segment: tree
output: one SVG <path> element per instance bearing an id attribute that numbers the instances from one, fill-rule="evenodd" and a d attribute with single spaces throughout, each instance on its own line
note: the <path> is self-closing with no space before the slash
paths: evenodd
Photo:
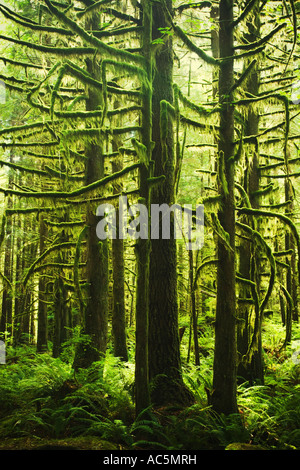
<path id="1" fill-rule="evenodd" d="M 149 288 L 150 292 L 149 355 L 149 368 L 151 383 L 151 396 L 154 403 L 158 405 L 164 405 L 171 402 L 186 403 L 191 402 L 192 397 L 182 382 L 179 342 L 177 290 L 177 265 L 176 242 L 174 235 L 174 218 L 170 217 L 170 239 L 151 240 L 150 272 Z M 155 145 L 152 155 L 156 176 L 164 175 L 165 179 L 162 185 L 158 185 L 152 189 L 151 203 L 160 205 L 165 204 L 171 206 L 175 201 L 175 150 L 173 134 L 173 120 L 168 110 L 169 105 L 174 106 L 173 77 L 173 41 L 171 33 L 165 37 L 162 44 L 160 44 L 155 55 L 152 109 L 154 116 L 160 116 L 160 119 L 153 119 L 152 141 Z M 161 32 L 169 28 L 169 23 L 167 13 L 172 16 L 172 1 L 167 1 L 153 6 L 153 41 L 161 39 Z M 162 227 L 162 213 L 159 223 Z"/>

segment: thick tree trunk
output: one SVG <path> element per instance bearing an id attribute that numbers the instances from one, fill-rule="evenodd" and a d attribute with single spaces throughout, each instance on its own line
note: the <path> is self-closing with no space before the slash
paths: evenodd
<path id="1" fill-rule="evenodd" d="M 139 238 L 135 246 L 136 260 L 136 313 L 135 317 L 136 325 L 135 375 L 135 407 L 137 416 L 150 406 L 149 381 L 149 356 L 148 352 L 149 318 L 149 274 L 150 252 L 149 227 L 148 228 L 148 239 Z M 147 180 L 149 176 L 149 164 L 151 157 L 152 104 L 151 97 L 152 89 L 148 89 L 147 85 L 143 85 L 143 90 L 144 94 L 142 120 L 142 143 L 146 148 L 148 162 L 145 163 L 141 166 L 139 175 L 140 193 L 140 202 L 146 206 L 149 212 L 151 194 Z M 142 0 L 143 16 L 143 33 L 142 42 L 143 54 L 146 60 L 146 71 L 148 80 L 151 88 L 152 74 L 151 41 L 152 41 L 152 5 L 146 0 Z"/>
<path id="2" fill-rule="evenodd" d="M 161 405 L 174 402 L 186 403 L 191 401 L 191 395 L 184 385 L 182 380 L 179 343 L 178 322 L 177 275 L 176 242 L 173 235 L 173 227 L 174 221 L 171 216 L 171 239 L 162 239 L 152 240 L 152 246 L 150 258 L 150 283 L 149 352 L 149 371 L 151 382 L 151 396 L 153 403 Z M 166 142 L 164 149 L 161 140 L 160 113 L 160 104 L 163 99 L 173 104 L 173 56 L 172 39 L 170 36 L 160 48 L 155 57 L 153 88 L 153 126 L 152 139 L 155 145 L 152 157 L 155 163 L 155 176 L 165 175 L 165 182 L 152 190 L 151 204 L 165 204 L 172 205 L 174 201 L 175 180 L 174 176 L 175 160 L 172 119 L 169 118 Z M 153 4 L 153 39 L 159 38 L 161 34 L 158 28 L 168 27 L 161 5 Z M 172 0 L 167 0 L 166 5 L 172 12 Z"/>
<path id="3" fill-rule="evenodd" d="M 233 59 L 229 59 L 221 63 L 219 77 L 219 98 L 221 107 L 220 116 L 219 153 L 219 163 L 218 167 L 220 192 L 222 200 L 218 214 L 220 224 L 229 237 L 230 248 L 218 241 L 217 295 L 215 333 L 215 344 L 212 404 L 216 412 L 228 414 L 237 412 L 236 391 L 236 372 L 237 362 L 236 339 L 236 307 L 235 266 L 235 210 L 234 187 L 234 148 L 234 108 L 232 104 L 232 95 L 231 90 L 234 83 L 233 66 Z M 233 44 L 233 1 L 220 0 L 220 25 L 219 38 L 220 58 L 232 57 L 234 53 Z"/>
<path id="4" fill-rule="evenodd" d="M 12 327 L 13 317 L 12 319 L 13 305 L 12 293 L 8 286 L 4 285 L 2 297 L 1 316 L 0 332 L 3 339 L 12 339 Z M 12 251 L 13 243 L 13 227 L 12 220 L 11 216 L 7 218 L 6 226 L 5 241 L 4 248 L 5 246 L 4 263 L 4 275 L 12 284 L 13 278 L 13 249 Z M 10 172 L 8 181 L 9 187 L 12 187 L 13 179 L 12 172 Z M 11 208 L 13 204 L 12 198 L 8 197 L 7 208 Z M 10 156 L 10 162 L 13 163 L 13 153 Z"/>
<path id="5" fill-rule="evenodd" d="M 99 360 L 106 354 L 108 325 L 108 288 L 109 284 L 108 253 L 108 240 L 99 240 L 96 233 L 96 226 L 98 221 L 95 204 L 87 204 L 86 223 L 88 227 L 87 234 L 87 255 L 86 274 L 88 287 L 86 305 L 84 313 L 84 325 L 83 332 L 90 337 L 90 342 L 82 344 L 78 350 L 74 363 L 74 368 L 81 367 L 87 368 L 94 362 Z M 85 154 L 86 158 L 85 183 L 87 185 L 104 177 L 104 160 L 102 148 L 103 144 L 99 138 L 97 143 L 92 142 L 86 143 L 86 147 Z M 88 95 L 88 99 L 86 103 L 86 111 L 96 110 L 102 103 L 102 97 L 100 92 L 89 87 L 87 91 Z M 95 78 L 100 80 L 100 72 L 99 68 L 93 59 L 86 59 L 87 67 L 87 71 Z M 99 24 L 98 19 L 98 15 L 94 15 L 89 22 L 87 29 L 96 30 Z"/>
<path id="6" fill-rule="evenodd" d="M 126 340 L 126 319 L 125 296 L 124 263 L 124 240 L 118 236 L 114 239 L 112 239 L 112 256 L 113 278 L 113 300 L 112 323 L 112 330 L 114 346 L 114 355 L 124 361 L 128 361 L 128 356 Z M 112 162 L 112 172 L 119 172 L 123 167 L 122 155 L 118 155 Z M 113 151 L 118 151 L 118 148 L 122 146 L 122 141 L 116 136 L 112 143 L 112 147 Z M 117 194 L 122 192 L 122 184 L 117 182 L 114 186 L 114 193 Z M 116 233 L 119 234 L 119 211 L 117 207 L 116 214 Z M 116 109 L 120 103 L 117 100 L 114 104 Z M 123 123 L 117 122 L 119 126 Z"/>

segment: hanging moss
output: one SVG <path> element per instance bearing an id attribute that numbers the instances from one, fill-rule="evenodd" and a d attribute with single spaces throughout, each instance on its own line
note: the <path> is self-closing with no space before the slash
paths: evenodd
<path id="1" fill-rule="evenodd" d="M 219 112 L 219 107 L 214 107 L 213 109 L 209 110 L 203 107 L 198 105 L 187 98 L 181 91 L 178 85 L 174 83 L 174 97 L 178 96 L 178 100 L 180 100 L 184 106 L 196 112 L 201 116 L 207 117 L 217 112 Z"/>
<path id="2" fill-rule="evenodd" d="M 298 33 L 298 26 L 297 15 L 296 6 L 294 0 L 289 0 L 289 2 L 291 6 L 292 15 L 293 31 L 293 43 L 288 60 L 286 64 L 285 71 L 286 72 L 288 65 L 289 64 L 292 57 L 297 43 Z"/>
<path id="3" fill-rule="evenodd" d="M 53 115 L 55 102 L 58 95 L 58 93 L 60 86 L 65 74 L 66 68 L 65 66 L 62 66 L 59 71 L 59 73 L 56 82 L 52 91 L 50 105 L 50 115 L 51 119 L 53 119 Z"/>
<path id="4" fill-rule="evenodd" d="M 253 9 L 255 5 L 257 2 L 257 0 L 250 0 L 246 5 L 244 9 L 241 13 L 239 17 L 236 18 L 233 23 L 233 27 L 235 27 L 239 25 L 248 15 Z"/>
<path id="5" fill-rule="evenodd" d="M 165 6 L 165 12 L 168 12 L 168 19 L 174 31 L 178 38 L 182 40 L 183 43 L 187 46 L 189 50 L 193 52 L 197 55 L 203 60 L 207 63 L 213 65 L 219 65 L 219 60 L 218 60 L 207 54 L 206 54 L 204 50 L 200 48 L 193 42 L 189 39 L 189 38 L 183 31 L 180 27 L 173 22 L 171 15 L 168 11 L 168 10 Z"/>
<path id="6" fill-rule="evenodd" d="M 206 220 L 212 228 L 214 232 L 218 237 L 221 242 L 229 252 L 233 253 L 234 251 L 230 243 L 230 238 L 229 234 L 225 231 L 215 213 L 210 213 L 209 216 L 207 214 Z"/>
<path id="7" fill-rule="evenodd" d="M 44 168 L 45 168 L 45 172 L 44 173 L 62 180 L 82 181 L 84 178 L 84 176 L 82 175 L 78 175 L 68 174 L 55 169 L 45 165 Z"/>
<path id="8" fill-rule="evenodd" d="M 258 295 L 256 291 L 256 287 L 253 286 L 252 296 L 254 293 L 254 299 L 256 307 L 254 327 L 252 337 L 249 343 L 247 352 L 242 359 L 245 362 L 250 362 L 254 349 L 254 345 L 257 339 L 259 332 L 259 327 L 262 314 L 270 298 L 275 284 L 276 270 L 276 262 L 273 254 L 271 249 L 264 239 L 260 233 L 253 229 L 249 226 L 240 222 L 237 222 L 237 226 L 251 235 L 252 242 L 256 244 L 257 248 L 263 251 L 266 255 L 269 261 L 270 265 L 270 275 L 268 288 L 266 293 L 259 305 L 259 308 L 257 308 L 257 301 Z"/>
<path id="9" fill-rule="evenodd" d="M 285 23 L 281 23 L 268 34 L 264 37 L 253 43 L 241 44 L 235 47 L 236 50 L 246 50 L 250 52 L 251 49 L 256 51 L 258 50 L 268 42 L 272 39 L 273 36 L 277 34 L 280 30 L 286 27 L 288 25 Z M 237 57 L 239 57 L 238 54 Z"/>
<path id="10" fill-rule="evenodd" d="M 297 228 L 294 223 L 290 218 L 285 215 L 279 213 L 268 211 L 256 209 L 248 208 L 240 208 L 242 209 L 238 209 L 239 213 L 248 214 L 258 216 L 262 216 L 266 217 L 277 218 L 283 222 L 284 224 L 288 226 L 292 234 L 297 245 L 298 253 L 300 253 L 300 237 Z M 298 274 L 300 280 L 300 256 L 298 256 Z"/>
<path id="11" fill-rule="evenodd" d="M 254 59 L 244 71 L 240 76 L 238 80 L 237 79 L 234 85 L 231 89 L 229 93 L 230 94 L 232 94 L 234 91 L 235 90 L 241 86 L 245 80 L 249 75 L 254 67 L 257 63 L 257 59 Z"/>
<path id="12" fill-rule="evenodd" d="M 79 24 L 68 17 L 61 11 L 54 6 L 49 0 L 45 0 L 45 2 L 51 13 L 52 13 L 75 33 L 85 41 L 89 44 L 103 53 L 107 53 L 111 56 L 116 57 L 122 60 L 130 61 L 135 63 L 144 64 L 144 58 L 126 51 L 123 49 L 121 50 L 114 47 L 108 45 L 97 38 L 93 36 L 79 26 Z"/>
<path id="13" fill-rule="evenodd" d="M 217 266 L 219 262 L 219 260 L 217 259 L 213 259 L 211 260 L 207 260 L 202 262 L 201 264 L 197 269 L 195 275 L 193 287 L 194 291 L 196 289 L 199 277 L 203 270 L 204 269 L 207 267 Z"/>
<path id="14" fill-rule="evenodd" d="M 8 76 L 1 74 L 0 75 L 0 79 L 4 82 L 8 84 L 10 83 L 8 82 L 14 82 L 12 83 L 23 85 L 27 85 L 29 86 L 34 84 L 34 82 L 30 82 L 26 80 L 17 78 L 17 77 L 12 76 Z M 21 87 L 20 90 L 24 91 Z"/>
<path id="15" fill-rule="evenodd" d="M 0 35 L 0 39 L 26 47 L 43 53 L 55 55 L 66 56 L 94 55 L 96 49 L 92 47 L 61 47 L 47 46 L 27 41 L 17 39 L 13 37 L 9 37 L 4 35 Z"/>
<path id="16" fill-rule="evenodd" d="M 3 15 L 7 18 L 20 25 L 28 28 L 34 31 L 44 32 L 51 33 L 60 34 L 66 36 L 72 36 L 73 32 L 65 29 L 48 26 L 42 26 L 37 23 L 35 23 L 31 20 L 22 16 L 11 10 L 6 6 L 0 4 L 0 10 Z"/>
<path id="17" fill-rule="evenodd" d="M 137 140 L 133 138 L 131 141 L 138 157 L 139 157 L 140 162 L 148 168 L 149 168 L 148 152 L 147 147 Z"/>
<path id="18" fill-rule="evenodd" d="M 32 168 L 24 167 L 24 166 L 9 162 L 10 161 L 6 161 L 0 160 L 0 167 L 5 166 L 7 166 L 15 170 L 32 174 L 36 174 L 40 176 L 47 176 L 47 173 L 44 171 Z"/>
<path id="19" fill-rule="evenodd" d="M 20 214 L 27 214 L 45 212 L 57 211 L 67 209 L 68 211 L 70 206 L 67 205 L 58 207 L 57 206 L 51 207 L 44 207 L 46 206 L 40 207 L 18 208 L 6 209 L 6 213 L 7 215 Z"/>
<path id="20" fill-rule="evenodd" d="M 227 181 L 225 171 L 225 165 L 224 152 L 220 150 L 218 160 L 219 160 L 218 165 L 218 174 L 219 182 L 221 186 L 222 191 L 225 197 L 227 197 L 229 194 Z"/>
<path id="21" fill-rule="evenodd" d="M 28 62 L 14 60 L 10 58 L 2 57 L 0 55 L 0 60 L 4 62 L 4 65 L 6 65 L 6 63 L 14 65 L 16 67 L 23 67 L 26 71 L 28 67 L 29 68 L 46 70 L 50 67 L 45 67 L 42 65 L 37 64 Z"/>
<path id="22" fill-rule="evenodd" d="M 237 183 L 235 183 L 235 187 L 238 189 L 242 196 L 243 200 L 243 202 L 246 206 L 251 208 L 251 203 L 248 195 L 246 191 L 243 186 Z"/>

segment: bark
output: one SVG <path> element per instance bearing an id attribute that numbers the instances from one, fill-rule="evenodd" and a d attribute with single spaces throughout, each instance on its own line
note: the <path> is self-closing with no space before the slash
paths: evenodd
<path id="1" fill-rule="evenodd" d="M 220 116 L 219 149 L 219 187 L 222 200 L 218 213 L 219 222 L 229 237 L 231 250 L 219 240 L 218 245 L 217 294 L 215 332 L 215 348 L 214 359 L 212 405 L 215 412 L 228 414 L 237 412 L 236 391 L 236 373 L 237 361 L 236 338 L 236 310 L 235 261 L 235 211 L 234 188 L 234 162 L 232 158 L 234 154 L 234 108 L 232 104 L 232 97 L 231 90 L 234 83 L 233 66 L 233 59 L 229 59 L 221 63 L 219 77 L 219 98 L 221 107 Z M 220 58 L 233 57 L 233 1 L 220 0 L 220 21 L 219 40 Z"/>

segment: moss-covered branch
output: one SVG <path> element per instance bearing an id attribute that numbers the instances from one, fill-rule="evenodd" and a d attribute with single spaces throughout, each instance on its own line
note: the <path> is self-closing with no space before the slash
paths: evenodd
<path id="1" fill-rule="evenodd" d="M 36 266 L 44 259 L 50 254 L 54 251 L 65 249 L 69 249 L 70 247 L 74 247 L 74 242 L 63 242 L 65 243 L 56 244 L 51 246 L 40 255 L 31 265 L 27 271 L 23 279 L 23 286 L 25 287 L 30 277 L 35 271 Z"/>
<path id="2" fill-rule="evenodd" d="M 255 209 L 246 207 L 238 209 L 238 214 L 245 214 L 257 216 L 261 216 L 275 218 L 281 220 L 284 224 L 288 226 L 292 234 L 297 246 L 298 252 L 300 254 L 300 237 L 297 228 L 294 223 L 290 218 L 283 214 L 275 212 L 267 211 L 259 209 Z M 298 256 L 298 275 L 300 280 L 300 256 Z"/>
<path id="3" fill-rule="evenodd" d="M 271 295 L 274 286 L 276 274 L 276 262 L 273 254 L 271 249 L 264 239 L 260 233 L 253 229 L 249 226 L 240 222 L 237 222 L 237 226 L 251 235 L 252 240 L 260 249 L 264 251 L 269 261 L 270 265 L 270 274 L 269 285 L 266 293 L 263 299 L 260 303 L 259 307 L 260 311 L 260 315 L 263 312 Z"/>
<path id="4" fill-rule="evenodd" d="M 47 174 L 45 171 L 36 169 L 34 168 L 25 167 L 21 165 L 16 164 L 8 161 L 2 160 L 0 160 L 0 167 L 5 166 L 7 166 L 15 170 L 17 170 L 22 172 L 26 172 L 32 174 L 36 174 L 40 176 L 47 176 Z"/>
<path id="5" fill-rule="evenodd" d="M 233 27 L 235 27 L 241 23 L 247 16 L 252 10 L 257 2 L 257 0 L 250 0 L 246 5 L 244 9 L 241 13 L 240 16 L 235 19 L 233 23 Z"/>
<path id="6" fill-rule="evenodd" d="M 34 31 L 51 33 L 60 34 L 66 36 L 71 36 L 73 35 L 72 31 L 60 28 L 57 28 L 49 26 L 43 26 L 28 19 L 14 12 L 6 6 L 0 4 L 0 10 L 3 15 L 8 19 L 20 25 L 28 28 Z"/>
<path id="7" fill-rule="evenodd" d="M 283 23 L 279 25 L 269 33 L 269 34 L 255 42 L 246 44 L 238 45 L 235 48 L 235 50 L 244 50 L 248 51 L 253 50 L 259 48 L 267 43 L 276 34 L 282 29 L 286 27 L 288 25 L 285 23 Z"/>
<path id="8" fill-rule="evenodd" d="M 55 199 L 60 198 L 71 198 L 80 196 L 96 189 L 107 184 L 108 183 L 123 176 L 128 173 L 140 167 L 140 163 L 136 163 L 131 165 L 124 168 L 118 172 L 112 174 L 90 184 L 69 192 L 59 191 L 28 192 L 9 189 L 4 188 L 0 188 L 0 192 L 4 193 L 6 195 L 15 195 L 20 197 L 41 199 L 45 198 L 51 198 Z"/>
<path id="9" fill-rule="evenodd" d="M 175 8 L 175 10 L 179 12 L 180 14 L 184 11 L 188 9 L 200 9 L 209 8 L 212 6 L 212 2 L 208 1 L 201 1 L 203 2 L 198 2 L 186 3 L 182 4 Z"/>
<path id="10" fill-rule="evenodd" d="M 70 56 L 91 55 L 95 55 L 95 48 L 91 47 L 65 47 L 47 46 L 39 44 L 34 43 L 29 41 L 20 40 L 16 38 L 3 35 L 0 35 L 0 39 L 12 43 L 16 44 L 47 54 L 53 54 L 53 56 L 57 55 L 64 56 Z"/>
<path id="11" fill-rule="evenodd" d="M 40 147 L 38 148 L 45 147 L 50 147 L 57 146 L 59 142 L 55 141 L 49 141 L 47 142 L 0 142 L 0 145 L 4 148 L 11 148 L 16 147 L 20 148 L 25 147 L 23 148 L 32 147 Z"/>
<path id="12" fill-rule="evenodd" d="M 78 23 L 74 21 L 53 5 L 53 3 L 49 0 L 44 0 L 51 13 L 53 14 L 69 28 L 87 43 L 91 45 L 95 48 L 103 53 L 107 54 L 112 57 L 127 61 L 131 61 L 135 63 L 144 64 L 144 58 L 126 51 L 123 49 L 118 49 L 107 44 L 96 38 L 80 27 Z"/>
<path id="13" fill-rule="evenodd" d="M 45 70 L 46 70 L 50 67 L 45 66 L 34 63 L 20 61 L 14 60 L 10 58 L 4 57 L 1 56 L 0 59 L 6 65 L 7 63 L 13 65 L 17 67 L 21 67 L 25 69 L 30 68 Z"/>

